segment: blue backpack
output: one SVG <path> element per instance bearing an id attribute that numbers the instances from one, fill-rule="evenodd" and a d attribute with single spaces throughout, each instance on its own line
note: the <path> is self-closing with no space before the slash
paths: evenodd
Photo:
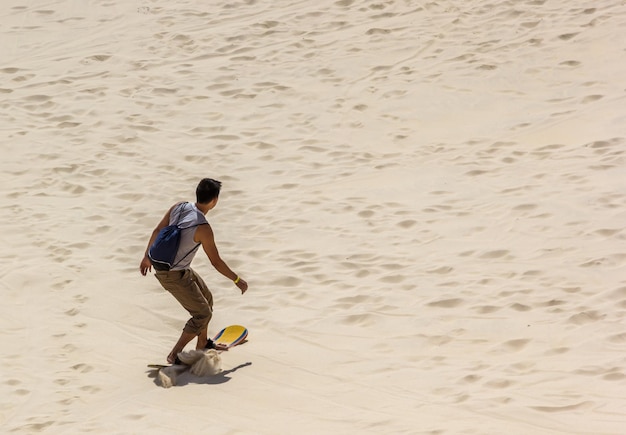
<path id="1" fill-rule="evenodd" d="M 200 245 L 199 244 L 181 258 L 178 262 L 174 263 L 180 244 L 182 230 L 198 226 L 194 225 L 182 229 L 179 225 L 183 210 L 187 202 L 180 204 L 178 215 L 177 223 L 169 225 L 161 230 L 158 234 L 155 240 L 148 251 L 148 256 L 154 269 L 158 271 L 169 271 L 184 259 Z"/>

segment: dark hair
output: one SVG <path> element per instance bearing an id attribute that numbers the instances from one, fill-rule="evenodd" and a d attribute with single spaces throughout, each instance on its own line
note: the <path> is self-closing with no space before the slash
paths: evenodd
<path id="1" fill-rule="evenodd" d="M 196 198 L 198 203 L 202 204 L 206 204 L 210 202 L 219 196 L 220 191 L 221 187 L 221 182 L 210 178 L 203 178 L 199 183 L 196 190 Z"/>

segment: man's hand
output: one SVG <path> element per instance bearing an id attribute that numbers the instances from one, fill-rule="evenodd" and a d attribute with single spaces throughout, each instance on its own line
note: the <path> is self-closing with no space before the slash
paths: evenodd
<path id="1" fill-rule="evenodd" d="M 148 256 L 146 255 L 141 262 L 140 267 L 140 271 L 143 276 L 146 276 L 147 273 L 152 270 L 152 265 Z"/>
<path id="2" fill-rule="evenodd" d="M 240 278 L 239 277 L 239 281 L 236 284 L 236 286 L 240 289 L 242 294 L 243 294 L 247 291 L 248 287 L 248 285 L 246 281 Z"/>

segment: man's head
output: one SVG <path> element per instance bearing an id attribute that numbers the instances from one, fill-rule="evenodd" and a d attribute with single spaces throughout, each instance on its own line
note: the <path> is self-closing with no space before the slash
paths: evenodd
<path id="1" fill-rule="evenodd" d="M 196 190 L 196 198 L 198 203 L 206 205 L 214 202 L 216 203 L 219 196 L 220 191 L 221 187 L 221 182 L 210 178 L 203 178 L 199 183 Z"/>

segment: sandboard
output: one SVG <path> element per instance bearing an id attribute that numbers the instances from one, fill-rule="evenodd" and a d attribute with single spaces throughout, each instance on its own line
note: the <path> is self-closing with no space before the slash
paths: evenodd
<path id="1" fill-rule="evenodd" d="M 229 348 L 240 344 L 246 340 L 248 334 L 248 330 L 244 327 L 240 325 L 231 325 L 221 330 L 212 340 L 217 344 L 221 344 L 225 345 Z"/>
<path id="2" fill-rule="evenodd" d="M 217 344 L 223 344 L 230 348 L 243 343 L 246 339 L 248 335 L 248 330 L 244 327 L 240 325 L 232 325 L 223 329 L 214 336 L 213 341 Z M 170 365 L 164 364 L 148 364 L 148 368 L 159 369 L 170 367 Z"/>

